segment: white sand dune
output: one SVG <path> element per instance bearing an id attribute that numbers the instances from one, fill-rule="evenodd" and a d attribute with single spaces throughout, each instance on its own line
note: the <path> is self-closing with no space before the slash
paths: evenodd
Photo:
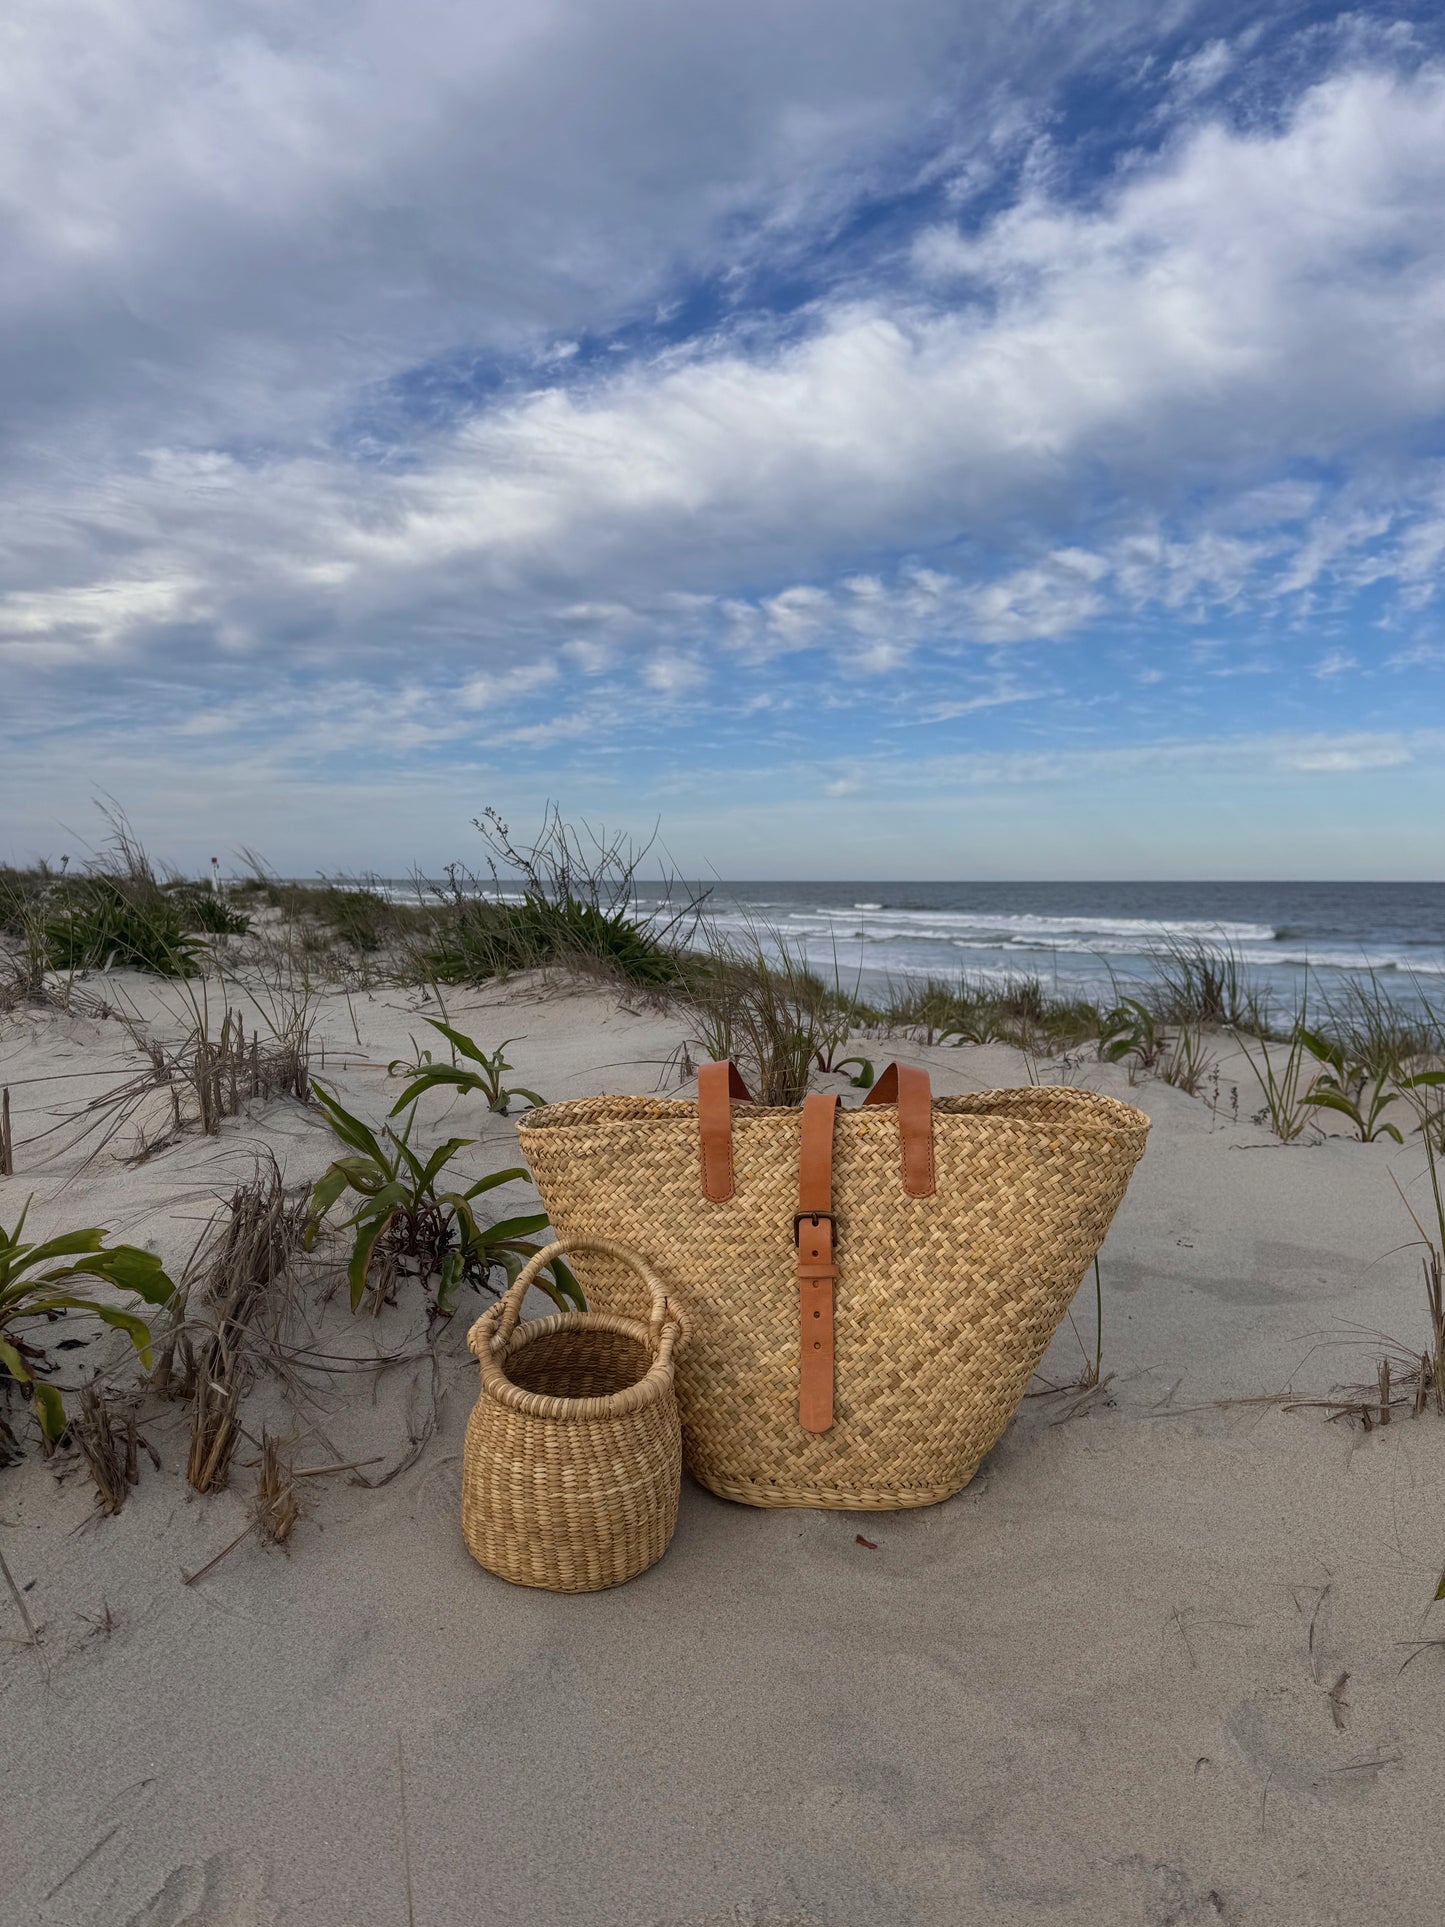
<path id="1" fill-rule="evenodd" d="M 0 1919 L 4 1927 L 560 1927 L 961 1927 L 961 1923 L 1300 1923 L 1439 1918 L 1438 1816 L 1445 1810 L 1445 1645 L 1410 1655 L 1445 1628 L 1430 1602 L 1445 1561 L 1445 1422 L 1430 1417 L 1371 1432 L 1241 1399 L 1371 1375 L 1380 1333 L 1425 1342 L 1419 1259 L 1391 1174 L 1419 1196 L 1420 1150 L 1343 1140 L 1287 1148 L 1227 1112 L 1239 1061 L 1223 1065 L 1224 1111 L 1086 1060 L 1070 1075 L 1142 1105 L 1156 1128 L 1104 1251 L 1106 1398 L 1033 1397 L 968 1490 L 944 1507 L 892 1516 L 749 1511 L 685 1485 L 679 1533 L 663 1563 L 625 1589 L 576 1599 L 508 1588 L 471 1562 L 458 1531 L 460 1445 L 476 1382 L 461 1314 L 443 1336 L 441 1421 L 414 1465 L 377 1491 L 331 1476 L 306 1481 L 307 1512 L 284 1552 L 248 1538 L 194 1585 L 182 1583 L 246 1526 L 255 1452 L 243 1445 L 231 1491 L 201 1499 L 185 1485 L 183 1412 L 162 1407 L 144 1429 L 159 1454 L 118 1518 L 99 1520 L 73 1457 L 0 1471 L 0 1545 L 42 1639 L 38 1651 L 0 1590 Z M 0 1031 L 0 1081 L 12 1087 L 20 1174 L 0 1181 L 0 1222 L 33 1191 L 36 1229 L 101 1222 L 181 1266 L 213 1204 L 269 1147 L 295 1182 L 321 1171 L 332 1143 L 314 1113 L 280 1100 L 130 1164 L 134 1132 L 104 1148 L 36 1135 L 135 1064 L 116 1020 L 29 1013 Z M 451 1015 L 550 1097 L 654 1089 L 681 1028 L 598 994 L 457 993 Z M 418 1361 L 385 1372 L 314 1375 L 299 1416 L 263 1381 L 246 1420 L 304 1432 L 297 1462 L 401 1460 L 428 1393 L 429 1367 Z M 383 991 L 321 1000 L 328 1074 L 347 1102 L 379 1118 L 399 1088 L 384 1067 L 424 1034 L 422 993 Z M 319 1350 L 407 1350 L 423 1328 L 415 1302 L 360 1321 L 335 1300 L 312 1310 Z M 942 1093 L 1025 1081 L 1015 1052 L 908 1048 Z M 514 1157 L 512 1123 L 436 1100 L 424 1121 L 482 1140 L 463 1159 L 478 1174 Z M 1066 1322 L 1043 1366 L 1045 1380 L 1076 1378 L 1081 1344 Z M 124 991 L 161 1023 L 176 994 L 129 978 Z M 1075 1310 L 1091 1345 L 1092 1293 Z"/>

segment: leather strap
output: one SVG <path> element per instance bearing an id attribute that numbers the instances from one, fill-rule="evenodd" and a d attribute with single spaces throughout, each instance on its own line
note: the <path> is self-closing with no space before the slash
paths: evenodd
<path id="1" fill-rule="evenodd" d="M 704 1063 L 698 1070 L 698 1113 L 703 1194 L 711 1202 L 724 1202 L 734 1195 L 731 1113 L 731 1100 L 751 1102 L 750 1095 L 737 1069 L 730 1061 Z"/>
<path id="2" fill-rule="evenodd" d="M 833 1424 L 834 1347 L 834 1281 L 838 1274 L 833 1262 L 832 1173 L 833 1130 L 839 1104 L 837 1095 L 813 1094 L 803 1104 L 798 1204 L 795 1228 L 800 1306 L 799 1420 L 803 1428 L 815 1433 L 825 1432 Z"/>
<path id="3" fill-rule="evenodd" d="M 915 1197 L 932 1196 L 936 1190 L 933 1147 L 931 1090 L 927 1071 L 893 1062 L 887 1066 L 864 1100 L 864 1105 L 897 1103 L 901 1147 L 903 1188 L 907 1195 Z"/>

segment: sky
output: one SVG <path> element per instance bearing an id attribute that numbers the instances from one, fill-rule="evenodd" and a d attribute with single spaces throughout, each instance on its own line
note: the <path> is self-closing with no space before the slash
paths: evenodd
<path id="1" fill-rule="evenodd" d="M 248 845 L 284 874 L 430 871 L 481 855 L 471 820 L 488 804 L 524 830 L 554 798 L 568 816 L 659 835 L 680 869 L 729 877 L 1439 877 L 1445 873 L 1445 25 L 1434 6 L 1338 9 L 1180 0 L 692 0 L 384 0 L 10 0 L 0 82 L 0 861 L 77 852 L 103 834 L 94 799 L 115 798 L 156 853 L 189 869 Z"/>

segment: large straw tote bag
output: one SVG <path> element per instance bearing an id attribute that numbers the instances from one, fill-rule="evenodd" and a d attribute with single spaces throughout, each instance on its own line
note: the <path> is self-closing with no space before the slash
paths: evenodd
<path id="1" fill-rule="evenodd" d="M 535 1109 L 519 1122 L 519 1137 L 555 1230 L 567 1240 L 609 1236 L 637 1244 L 688 1305 L 692 1335 L 678 1374 L 687 1469 L 716 1494 L 756 1505 L 887 1509 L 933 1504 L 961 1489 L 1003 1430 L 1104 1235 L 1144 1147 L 1149 1120 L 1127 1104 L 1073 1088 L 1041 1087 L 932 1100 L 924 1071 L 891 1065 L 860 1108 L 841 1110 L 836 1096 L 810 1095 L 801 1109 L 754 1106 L 731 1064 L 704 1065 L 695 1101 L 603 1096 Z M 613 1305 L 627 1282 L 614 1263 L 597 1256 L 581 1272 L 590 1305 Z"/>
<path id="2" fill-rule="evenodd" d="M 682 1314 L 644 1259 L 612 1241 L 558 1241 L 534 1256 L 502 1299 L 473 1324 L 467 1342 L 481 1364 L 481 1391 L 465 1432 L 461 1525 L 469 1548 L 482 1566 L 512 1583 L 571 1593 L 599 1590 L 626 1582 L 656 1562 L 667 1548 L 676 1523 L 681 1473 L 681 1438 L 672 1359 L 686 1332 Z M 519 1325 L 522 1298 L 543 1267 L 557 1256 L 591 1250 L 634 1286 L 640 1276 L 652 1299 L 649 1323 L 612 1312 L 559 1313 Z"/>

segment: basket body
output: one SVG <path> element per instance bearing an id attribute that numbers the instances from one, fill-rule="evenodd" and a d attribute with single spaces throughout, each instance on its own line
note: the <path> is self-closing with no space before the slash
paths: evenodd
<path id="1" fill-rule="evenodd" d="M 688 1304 L 692 1336 L 676 1371 L 688 1470 L 716 1494 L 756 1505 L 888 1509 L 936 1503 L 960 1489 L 1004 1430 L 1106 1231 L 1147 1137 L 1148 1120 L 1133 1108 L 1090 1092 L 1047 1087 L 936 1100 L 932 1108 L 934 1195 L 907 1196 L 900 1185 L 897 1113 L 888 1104 L 838 1115 L 832 1153 L 837 1273 L 833 1426 L 815 1435 L 799 1425 L 799 1307 L 793 1236 L 801 1131 L 799 1111 L 739 1104 L 732 1114 L 733 1196 L 712 1203 L 699 1190 L 698 1109 L 691 1101 L 617 1097 L 580 1100 L 532 1111 L 518 1124 L 521 1143 L 557 1235 L 573 1240 L 601 1233 L 639 1246 Z M 591 1305 L 607 1308 L 629 1287 L 623 1270 L 602 1257 L 578 1267 Z"/>
<path id="2" fill-rule="evenodd" d="M 617 1394 L 640 1383 L 654 1363 L 647 1326 L 625 1317 L 570 1313 L 523 1324 L 491 1348 L 492 1384 L 484 1362 L 482 1390 L 468 1422 L 463 1455 L 462 1528 L 468 1547 L 482 1566 L 512 1583 L 569 1593 L 594 1591 L 624 1583 L 652 1565 L 665 1552 L 676 1524 L 681 1468 L 681 1430 L 677 1401 L 670 1383 L 629 1410 Z M 556 1416 L 516 1407 L 503 1395 L 507 1384 L 541 1396 L 535 1403 L 557 1407 Z M 488 1343 L 497 1336 L 494 1322 L 483 1336 Z"/>

